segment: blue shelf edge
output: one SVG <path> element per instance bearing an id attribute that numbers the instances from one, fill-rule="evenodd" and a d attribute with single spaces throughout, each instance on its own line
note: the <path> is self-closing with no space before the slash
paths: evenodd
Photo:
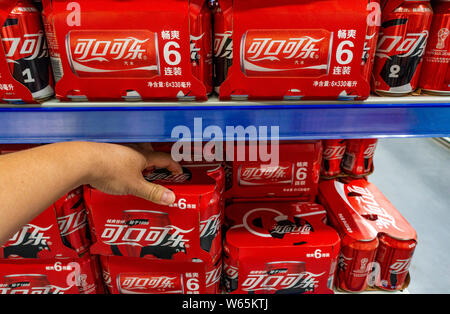
<path id="1" fill-rule="evenodd" d="M 165 103 L 141 104 L 137 103 L 109 104 L 68 104 L 50 103 L 40 107 L 20 106 L 0 108 L 0 143 L 49 143 L 62 141 L 81 140 L 105 142 L 160 142 L 175 141 L 179 138 L 172 137 L 172 130 L 177 126 L 189 131 L 193 140 L 198 140 L 206 127 L 213 126 L 226 133 L 226 127 L 251 126 L 269 128 L 279 126 L 279 140 L 297 140 L 347 138 L 424 137 L 443 137 L 450 136 L 450 97 L 420 97 L 408 99 L 377 98 L 361 103 L 334 102 L 294 103 L 281 103 L 277 105 L 270 103 L 231 102 L 227 103 L 213 101 L 194 105 L 189 103 Z M 201 118 L 202 128 L 196 131 L 194 123 L 194 118 Z"/>

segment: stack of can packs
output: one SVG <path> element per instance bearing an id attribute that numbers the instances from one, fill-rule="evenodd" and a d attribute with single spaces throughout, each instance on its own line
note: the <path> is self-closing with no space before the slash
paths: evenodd
<path id="1" fill-rule="evenodd" d="M 363 179 L 358 179 L 346 184 L 335 180 L 324 181 L 320 183 L 319 200 L 327 209 L 330 222 L 339 232 L 342 242 L 342 246 L 337 273 L 337 288 L 349 291 L 362 291 L 371 286 L 389 290 L 399 290 L 407 286 L 409 266 L 417 243 L 417 237 L 415 231 L 394 207 L 374 185 Z"/>
<path id="2" fill-rule="evenodd" d="M 199 166 L 183 167 L 183 174 L 173 175 L 164 169 L 152 169 L 144 175 L 148 181 L 163 185 L 173 191 L 177 197 L 175 203 L 169 206 L 158 205 L 133 196 L 111 196 L 89 187 L 85 187 L 85 200 L 89 213 L 90 226 L 92 227 L 93 243 L 90 250 L 93 255 L 99 253 L 105 281 L 110 293 L 134 293 L 181 293 L 188 294 L 215 293 L 219 292 L 222 264 L 221 228 L 223 217 L 223 167 L 203 165 Z"/>
<path id="3" fill-rule="evenodd" d="M 0 248 L 0 294 L 61 294 L 65 293 L 76 294 L 90 294 L 101 293 L 103 288 L 100 269 L 97 259 L 88 253 L 90 243 L 89 230 L 87 224 L 87 218 L 82 195 L 83 189 L 79 188 L 70 192 L 56 202 L 41 214 L 23 227 Z M 14 146 L 1 145 L 0 154 L 10 153 L 22 149 L 30 148 L 31 146 Z"/>

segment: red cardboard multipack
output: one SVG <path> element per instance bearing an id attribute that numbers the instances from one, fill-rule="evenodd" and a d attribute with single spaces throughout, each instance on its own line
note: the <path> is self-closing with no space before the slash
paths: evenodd
<path id="1" fill-rule="evenodd" d="M 220 258 L 214 262 L 209 262 L 205 263 L 199 260 L 189 262 L 167 261 L 159 261 L 128 257 L 104 256 L 100 256 L 100 262 L 102 267 L 104 282 L 109 293 L 114 294 L 214 294 L 219 293 L 219 289 L 222 266 L 222 262 Z"/>
<path id="2" fill-rule="evenodd" d="M 342 240 L 342 246 L 337 274 L 337 288 L 349 291 L 362 291 L 370 287 L 376 287 L 387 290 L 399 290 L 405 288 L 409 280 L 408 271 L 417 242 L 416 232 L 399 212 L 373 184 L 362 178 L 344 183 L 334 180 L 320 182 L 319 201 L 326 207 L 330 222 L 338 231 Z"/>
<path id="3" fill-rule="evenodd" d="M 176 196 L 176 201 L 170 206 L 159 205 L 134 196 L 118 196 L 108 195 L 87 186 L 85 188 L 85 201 L 92 230 L 93 242 L 91 249 L 92 254 L 119 256 L 138 257 L 160 260 L 191 261 L 195 258 L 206 262 L 214 260 L 221 254 L 221 223 L 223 215 L 220 204 L 220 192 L 215 181 L 208 174 L 205 169 L 195 168 L 184 168 L 184 173 L 179 175 L 171 175 L 166 169 L 157 169 L 145 175 L 146 179 L 156 184 L 160 184 L 173 191 Z"/>
<path id="4" fill-rule="evenodd" d="M 44 21 L 49 39 L 49 49 L 56 81 L 56 96 L 62 100 L 131 100 L 207 100 L 207 93 L 212 92 L 212 54 L 211 13 L 205 0 L 168 0 L 164 1 L 152 0 L 98 0 L 94 1 L 88 0 L 71 1 L 67 0 L 44 0 Z"/>
<path id="5" fill-rule="evenodd" d="M 243 144 L 238 143 L 235 147 L 234 161 L 228 162 L 225 168 L 227 181 L 226 194 L 227 198 L 231 198 L 235 201 L 244 200 L 253 200 L 270 198 L 275 199 L 291 198 L 296 200 L 307 201 L 314 201 L 317 194 L 322 155 L 322 145 L 321 141 L 302 141 L 294 142 L 282 142 L 270 145 L 271 154 L 272 158 L 277 150 L 279 162 L 272 164 L 271 161 L 265 161 L 259 156 L 251 161 L 252 152 L 260 152 L 258 145 L 250 142 Z M 239 151 L 244 150 L 245 158 L 239 157 Z"/>
<path id="6" fill-rule="evenodd" d="M 216 87 L 220 86 L 219 95 L 221 100 L 240 99 L 309 100 L 316 99 L 362 100 L 369 96 L 370 88 L 362 66 L 366 37 L 368 30 L 368 17 L 372 12 L 368 1 L 326 0 L 322 1 L 298 0 L 284 0 L 280 1 L 262 0 L 219 0 L 214 9 L 215 40 L 214 44 Z"/>
<path id="7" fill-rule="evenodd" d="M 0 48 L 0 102 L 13 103 L 37 103 L 46 100 L 54 95 L 54 83 L 52 74 L 44 29 L 42 24 L 41 13 L 37 7 L 29 0 L 10 0 L 8 1 L 0 1 L 0 35 L 1 39 Z"/>
<path id="8" fill-rule="evenodd" d="M 90 237 L 86 212 L 83 197 L 83 189 L 80 187 L 70 192 L 60 199 L 22 228 L 2 246 L 0 246 L 0 258 L 9 259 L 21 259 L 30 258 L 49 259 L 57 257 L 70 257 L 75 258 L 88 251 L 90 244 Z"/>
<path id="9" fill-rule="evenodd" d="M 326 218 L 326 212 L 322 206 L 314 203 L 288 202 L 262 202 L 260 203 L 236 203 L 226 208 L 226 231 L 224 243 L 224 288 L 227 292 L 240 293 L 282 294 L 301 293 L 332 293 L 335 270 L 340 247 L 340 239 L 336 231 L 325 224 Z"/>
<path id="10" fill-rule="evenodd" d="M 0 260 L 0 294 L 102 294 L 104 291 L 99 264 L 97 258 L 87 254 L 80 258 L 68 258 L 44 260 L 22 260 L 18 261 L 4 260 Z"/>

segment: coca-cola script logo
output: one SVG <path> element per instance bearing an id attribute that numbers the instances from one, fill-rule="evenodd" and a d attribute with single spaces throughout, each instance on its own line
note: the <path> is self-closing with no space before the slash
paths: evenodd
<path id="1" fill-rule="evenodd" d="M 70 214 L 65 216 L 61 216 L 57 219 L 61 236 L 66 236 L 79 230 L 86 227 L 87 221 L 87 216 L 86 211 L 84 208 L 83 210 L 74 212 Z"/>
<path id="2" fill-rule="evenodd" d="M 374 196 L 369 189 L 358 186 L 349 185 L 348 188 L 349 192 L 355 192 L 354 197 L 353 197 L 362 207 L 366 212 L 363 216 L 368 216 L 376 218 L 375 223 L 379 228 L 383 229 L 387 229 L 392 227 L 400 231 L 404 231 L 396 225 L 396 219 L 379 205 Z"/>
<path id="3" fill-rule="evenodd" d="M 326 38 L 320 38 L 316 39 L 308 36 L 298 38 L 274 39 L 273 37 L 263 38 L 253 38 L 253 41 L 248 46 L 246 54 L 248 60 L 256 62 L 266 60 L 275 61 L 279 61 L 282 59 L 319 59 L 319 54 L 320 48 L 316 45 Z M 295 64 L 301 64 L 300 60 Z"/>
<path id="4" fill-rule="evenodd" d="M 232 32 L 228 31 L 224 33 L 218 33 L 214 34 L 214 54 L 216 58 L 232 59 L 233 57 L 233 49 Z"/>
<path id="5" fill-rule="evenodd" d="M 225 261 L 223 267 L 224 273 L 229 279 L 237 279 L 238 277 L 238 268 L 234 266 L 226 264 Z"/>
<path id="6" fill-rule="evenodd" d="M 206 33 L 201 34 L 203 35 L 197 36 L 190 35 L 190 44 L 191 58 L 191 62 L 194 64 L 199 65 L 200 59 L 201 57 L 199 53 L 201 49 L 202 48 L 198 48 L 199 42 L 203 37 L 205 34 Z"/>
<path id="7" fill-rule="evenodd" d="M 164 292 L 174 290 L 177 286 L 177 281 L 179 281 L 179 278 L 175 276 L 168 276 L 160 275 L 162 276 L 140 275 L 120 275 L 119 288 L 122 293 L 139 292 Z"/>
<path id="8" fill-rule="evenodd" d="M 399 259 L 394 262 L 389 268 L 390 272 L 394 274 L 401 274 L 407 272 L 409 269 L 411 261 L 411 258 L 407 258 L 409 259 Z"/>
<path id="9" fill-rule="evenodd" d="M 26 282 L 21 283 L 16 283 L 12 285 L 0 284 L 0 294 L 63 294 L 72 287 L 67 287 L 65 288 L 53 285 L 44 286 L 40 287 L 36 287 L 30 286 L 30 283 Z"/>
<path id="10" fill-rule="evenodd" d="M 394 36 L 383 34 L 380 38 L 378 44 L 376 56 L 383 58 L 389 58 L 390 56 L 407 57 L 422 57 L 425 51 L 427 40 L 429 34 L 428 31 L 424 31 L 420 33 L 409 33 L 404 36 Z"/>
<path id="11" fill-rule="evenodd" d="M 181 247 L 185 247 L 187 242 L 190 241 L 185 237 L 194 230 L 194 228 L 187 230 L 182 229 L 172 225 L 168 225 L 163 227 L 157 226 L 147 226 L 141 227 L 138 225 L 130 226 L 123 222 L 107 222 L 105 225 L 101 238 L 105 244 L 112 245 L 127 245 L 144 247 L 149 246 L 164 246 L 176 248 Z"/>
<path id="12" fill-rule="evenodd" d="M 323 158 L 326 160 L 338 160 L 342 159 L 345 153 L 346 147 L 344 146 L 327 146 L 323 153 Z"/>
<path id="13" fill-rule="evenodd" d="M 127 60 L 131 61 L 136 60 L 145 60 L 147 54 L 147 50 L 143 48 L 143 45 L 151 39 L 145 39 L 141 40 L 130 36 L 127 38 L 121 38 L 109 40 L 101 40 L 94 38 L 78 38 L 74 44 L 73 55 L 74 58 L 77 62 L 86 63 L 94 61 L 107 62 L 114 60 Z"/>
<path id="14" fill-rule="evenodd" d="M 288 184 L 292 183 L 293 177 L 293 168 L 291 164 L 284 163 L 277 166 L 266 166 L 262 165 L 254 166 L 242 166 L 239 168 L 238 179 L 240 185 L 255 185 L 278 184 Z"/>
<path id="15" fill-rule="evenodd" d="M 366 159 L 373 158 L 374 154 L 376 149 L 377 143 L 373 143 L 375 144 L 370 144 L 366 149 L 364 152 L 364 158 Z"/>
<path id="16" fill-rule="evenodd" d="M 221 224 L 221 216 L 222 215 L 218 214 L 217 215 L 213 215 L 206 220 L 201 221 L 200 224 L 200 236 L 201 238 L 211 236 L 215 236 L 218 232 L 220 228 Z"/>
<path id="17" fill-rule="evenodd" d="M 31 60 L 40 59 L 48 56 L 48 51 L 44 33 L 41 31 L 36 34 L 24 34 L 23 37 L 2 38 L 3 45 L 5 49 L 5 53 L 8 63 L 16 63 L 15 59 L 16 60 L 24 59 L 25 60 Z"/>
<path id="18" fill-rule="evenodd" d="M 318 286 L 320 277 L 326 273 L 315 274 L 310 272 L 292 273 L 280 271 L 276 271 L 269 273 L 266 271 L 251 271 L 242 284 L 242 291 L 266 291 L 291 290 L 297 289 L 305 292 L 312 291 Z"/>
<path id="19" fill-rule="evenodd" d="M 220 281 L 222 273 L 222 263 L 219 263 L 219 265 L 206 273 L 206 287 L 209 287 L 213 285 L 218 283 Z"/>
<path id="20" fill-rule="evenodd" d="M 27 224 L 11 238 L 9 240 L 7 243 L 7 246 L 37 246 L 42 248 L 42 249 L 47 247 L 48 241 L 51 238 L 48 236 L 46 236 L 45 232 L 51 229 L 53 225 L 46 227 L 42 227 L 31 224 Z"/>

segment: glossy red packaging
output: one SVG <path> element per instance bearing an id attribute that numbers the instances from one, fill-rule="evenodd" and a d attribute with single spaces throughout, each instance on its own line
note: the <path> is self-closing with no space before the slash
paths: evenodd
<path id="1" fill-rule="evenodd" d="M 86 212 L 81 187 L 70 192 L 53 204 L 46 210 L 23 227 L 5 243 L 0 248 L 0 258 L 9 259 L 49 259 L 57 257 L 70 257 L 75 258 L 86 252 L 89 248 L 90 244 L 90 238 Z"/>
<path id="2" fill-rule="evenodd" d="M 253 203 L 236 203 L 226 208 L 226 232 L 224 242 L 224 290 L 229 293 L 246 294 L 324 294 L 333 293 L 334 276 L 340 247 L 340 238 L 334 229 L 326 225 L 326 212 L 322 206 L 314 203 L 288 202 L 266 202 Z"/>
<path id="3" fill-rule="evenodd" d="M 105 284 L 109 293 L 114 294 L 215 294 L 219 292 L 222 264 L 220 259 L 214 262 L 205 263 L 200 260 L 194 260 L 189 262 L 167 261 L 159 261 L 127 257 L 105 256 L 100 256 L 100 260 Z"/>
<path id="4" fill-rule="evenodd" d="M 240 0 L 219 0 L 213 5 L 214 15 L 215 79 L 220 100 L 241 99 L 265 99 L 284 100 L 317 99 L 339 99 L 343 100 L 366 99 L 369 94 L 369 85 L 362 73 L 361 66 L 367 29 L 368 1 L 351 2 L 343 0 L 309 1 L 286 0 L 282 1 Z"/>
<path id="5" fill-rule="evenodd" d="M 44 0 L 44 20 L 49 39 L 49 49 L 56 80 L 56 97 L 61 100 L 111 100 L 115 101 L 160 100 L 207 100 L 207 92 L 212 91 L 212 66 L 210 14 L 206 0 L 177 1 L 135 0 L 126 1 L 114 0 L 81 0 L 76 2 L 65 0 Z"/>
<path id="6" fill-rule="evenodd" d="M 397 96 L 407 95 L 415 91 L 418 86 L 424 53 L 430 33 L 430 29 L 433 13 L 430 1 L 390 0 L 383 0 L 382 22 L 377 47 L 377 49 L 373 71 L 372 90 L 380 95 Z"/>
<path id="7" fill-rule="evenodd" d="M 145 175 L 148 181 L 163 185 L 174 192 L 177 197 L 175 203 L 169 206 L 160 205 L 132 196 L 118 196 L 108 195 L 89 187 L 85 187 L 85 201 L 92 233 L 93 241 L 90 252 L 94 254 L 117 256 L 139 257 L 156 260 L 190 261 L 194 258 L 200 259 L 205 262 L 215 260 L 221 253 L 221 227 L 222 212 L 218 201 L 220 192 L 215 181 L 208 175 L 205 169 L 189 168 L 184 168 L 184 173 L 180 175 L 171 175 L 167 170 L 159 169 Z"/>
<path id="8" fill-rule="evenodd" d="M 256 156 L 255 161 L 251 161 L 251 155 L 258 149 L 257 145 L 249 142 L 243 144 L 238 142 L 234 147 L 234 155 L 233 159 L 228 158 L 227 160 L 232 160 L 225 169 L 227 178 L 231 185 L 227 187 L 226 196 L 235 200 L 248 200 L 266 198 L 293 198 L 297 200 L 308 201 L 314 201 L 317 192 L 322 156 L 322 145 L 321 141 L 304 141 L 302 142 L 281 142 L 278 144 L 273 144 L 270 148 L 272 152 L 278 149 L 279 163 L 272 164 L 268 161 L 262 161 L 261 156 Z"/>
<path id="9" fill-rule="evenodd" d="M 371 287 L 375 287 L 386 290 L 402 290 L 408 285 L 409 277 L 409 268 L 417 242 L 416 232 L 406 220 L 374 185 L 363 179 L 343 183 L 333 180 L 320 182 L 319 201 L 326 208 L 331 225 L 339 232 L 342 242 L 342 246 L 337 273 L 337 281 L 336 286 L 340 289 L 350 291 L 362 291 Z"/>
<path id="10" fill-rule="evenodd" d="M 367 19 L 367 30 L 365 39 L 364 50 L 362 61 L 362 72 L 363 76 L 367 82 L 370 82 L 374 63 L 381 21 L 381 13 L 380 0 L 369 0 L 368 9 L 369 13 Z"/>
<path id="11" fill-rule="evenodd" d="M 343 172 L 353 177 L 361 177 L 366 176 L 370 174 L 374 171 L 374 163 L 373 161 L 376 148 L 378 143 L 378 139 L 352 139 L 346 141 L 346 148 L 344 156 L 342 162 L 341 167 Z"/>
<path id="12" fill-rule="evenodd" d="M 0 80 L 0 102 L 15 103 L 35 103 L 46 100 L 54 95 L 54 85 L 45 35 L 40 12 L 38 8 L 29 0 L 22 0 L 18 1 L 0 1 L 0 35 L 2 43 L 0 46 L 0 73 L 2 73 Z"/>
<path id="13" fill-rule="evenodd" d="M 321 177 L 326 178 L 332 178 L 338 176 L 341 172 L 341 163 L 345 153 L 347 143 L 346 140 L 341 140 L 322 140 L 323 148 L 323 154 L 321 170 Z"/>
<path id="14" fill-rule="evenodd" d="M 85 255 L 83 257 L 77 258 L 68 258 L 44 260 L 22 260 L 18 261 L 4 260 L 0 260 L 0 294 L 102 294 L 104 291 L 100 267 L 97 257 Z"/>
<path id="15" fill-rule="evenodd" d="M 439 1 L 435 1 L 433 6 L 434 14 L 433 21 L 431 26 L 430 35 L 425 54 L 422 68 L 419 86 L 423 92 L 432 94 L 443 95 L 450 95 L 450 71 L 449 67 L 450 61 L 450 1 L 440 0 Z"/>

